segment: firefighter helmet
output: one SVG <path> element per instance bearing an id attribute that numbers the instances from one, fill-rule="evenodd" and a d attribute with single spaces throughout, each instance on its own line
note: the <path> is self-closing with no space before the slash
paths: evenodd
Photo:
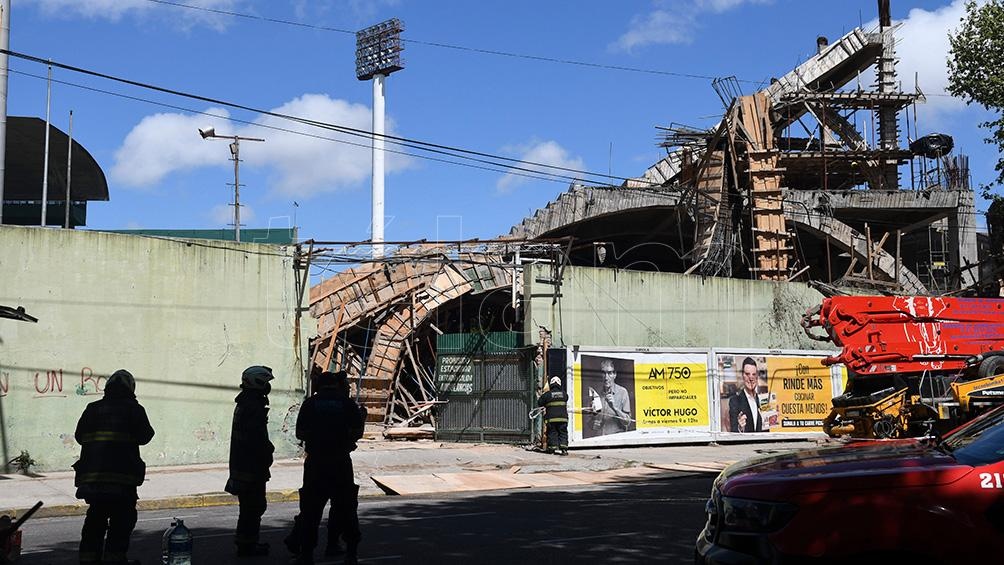
<path id="1" fill-rule="evenodd" d="M 549 382 L 550 387 L 561 387 L 562 383 L 560 378 L 556 376 L 552 376 Z"/>
<path id="2" fill-rule="evenodd" d="M 121 369 L 114 372 L 109 378 L 106 384 L 106 388 L 110 386 L 113 387 L 120 386 L 124 387 L 134 394 L 135 392 L 136 384 L 133 375 L 128 371 L 124 369 Z"/>
<path id="3" fill-rule="evenodd" d="M 269 391 L 271 389 L 269 382 L 275 378 L 272 373 L 272 369 L 266 366 L 251 366 L 243 371 L 242 376 L 241 388 L 251 390 Z"/>

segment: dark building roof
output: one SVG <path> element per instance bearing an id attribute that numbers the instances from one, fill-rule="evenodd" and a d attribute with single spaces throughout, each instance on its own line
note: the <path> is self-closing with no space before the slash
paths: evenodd
<path id="1" fill-rule="evenodd" d="M 7 123 L 3 201 L 41 201 L 42 179 L 45 149 L 45 121 L 41 118 L 8 116 Z M 103 171 L 91 154 L 81 144 L 73 140 L 71 196 L 72 201 L 107 201 L 109 197 L 107 182 Z M 65 201 L 66 187 L 67 159 L 69 136 L 50 124 L 48 180 L 47 201 Z"/>

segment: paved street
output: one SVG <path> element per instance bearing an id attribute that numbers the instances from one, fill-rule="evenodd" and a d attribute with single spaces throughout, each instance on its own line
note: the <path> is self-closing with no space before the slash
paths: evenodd
<path id="1" fill-rule="evenodd" d="M 364 536 L 360 562 L 373 563 L 653 563 L 685 563 L 691 559 L 694 539 L 703 524 L 703 509 L 714 474 L 678 475 L 656 480 L 559 490 L 529 489 L 430 498 L 376 497 L 361 500 L 360 513 Z M 236 518 L 236 506 L 140 513 L 131 555 L 146 564 L 159 562 L 160 539 L 172 516 L 183 517 L 195 535 L 196 564 L 239 562 L 233 557 L 231 537 Z M 34 519 L 26 525 L 24 565 L 76 563 L 75 549 L 83 517 Z M 263 538 L 273 545 L 273 555 L 267 558 L 241 559 L 241 563 L 286 563 L 286 553 L 280 542 L 297 508 L 293 502 L 271 505 L 263 521 Z M 319 556 L 318 563 L 339 563 Z"/>

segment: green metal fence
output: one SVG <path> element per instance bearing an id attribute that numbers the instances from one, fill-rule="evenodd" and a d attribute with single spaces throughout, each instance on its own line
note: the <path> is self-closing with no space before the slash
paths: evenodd
<path id="1" fill-rule="evenodd" d="M 486 334 L 454 334 L 439 336 L 436 377 L 439 399 L 448 401 L 437 410 L 436 436 L 439 440 L 456 441 L 520 443 L 530 441 L 531 428 L 528 413 L 535 406 L 534 398 L 532 364 L 533 348 L 519 348 L 519 335 L 511 332 L 499 332 Z"/>

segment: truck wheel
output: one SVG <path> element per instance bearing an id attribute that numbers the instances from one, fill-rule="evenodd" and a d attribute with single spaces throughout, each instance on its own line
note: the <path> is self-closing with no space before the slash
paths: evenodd
<path id="1" fill-rule="evenodd" d="M 1004 356 L 1000 355 L 996 355 L 985 359 L 981 362 L 978 371 L 979 378 L 985 378 L 1001 374 L 1004 374 Z"/>

